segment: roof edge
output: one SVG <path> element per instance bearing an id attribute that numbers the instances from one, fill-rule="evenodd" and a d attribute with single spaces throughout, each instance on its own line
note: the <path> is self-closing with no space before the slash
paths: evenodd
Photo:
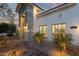
<path id="1" fill-rule="evenodd" d="M 21 4 L 27 4 L 25 3 L 17 3 L 16 10 L 17 13 L 18 11 L 21 6 Z M 45 10 L 43 9 L 36 4 L 35 3 L 31 3 L 34 5 L 40 9 L 41 10 Z"/>
<path id="2" fill-rule="evenodd" d="M 62 4 L 57 6 L 53 8 L 47 10 L 39 14 L 38 13 L 38 17 L 42 17 L 40 16 L 50 13 L 49 11 L 53 12 L 50 10 L 54 10 L 60 7 L 70 4 L 71 3 L 64 3 Z M 73 3 L 72 2 L 72 4 L 73 4 Z"/>
<path id="3" fill-rule="evenodd" d="M 38 4 L 33 3 L 31 3 L 39 8 L 39 9 L 43 10 L 45 10 L 37 5 Z"/>

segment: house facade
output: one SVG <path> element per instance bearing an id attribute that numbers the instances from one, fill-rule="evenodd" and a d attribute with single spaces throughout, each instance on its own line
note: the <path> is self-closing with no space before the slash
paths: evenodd
<path id="1" fill-rule="evenodd" d="M 29 3 L 24 3 L 26 4 L 19 3 L 21 4 L 17 4 L 16 11 L 17 12 L 19 13 L 19 32 L 21 39 L 24 39 L 26 41 L 32 41 L 33 37 L 32 39 L 33 35 L 33 26 L 34 28 L 33 23 L 34 15 L 37 15 L 35 14 L 37 9 L 38 11 L 39 9 L 36 5 Z"/>
<path id="2" fill-rule="evenodd" d="M 79 45 L 79 38 L 78 40 L 79 36 L 79 4 L 75 4 L 74 2 L 74 4 L 70 3 L 71 4 L 66 3 L 62 4 L 53 8 L 50 9 L 40 13 L 41 12 L 37 12 L 41 10 L 40 8 L 36 6 L 31 4 L 32 7 L 29 8 L 31 8 L 31 12 L 33 12 L 29 15 L 28 16 L 27 12 L 24 14 L 25 13 L 20 13 L 21 11 L 18 12 L 20 15 L 24 15 L 27 14 L 27 17 L 26 15 L 24 19 L 23 17 L 23 21 L 28 23 L 24 23 L 27 24 L 28 24 L 27 31 L 23 32 L 26 33 L 27 33 L 27 35 L 23 34 L 22 29 L 24 28 L 22 23 L 21 25 L 20 23 L 20 27 L 22 33 L 19 34 L 24 35 L 25 35 L 25 38 L 23 39 L 28 40 L 30 39 L 27 39 L 31 37 L 32 38 L 33 33 L 40 32 L 44 34 L 45 34 L 46 39 L 44 40 L 47 41 L 53 41 L 53 37 L 52 39 L 53 35 L 53 33 L 54 33 L 61 30 L 61 28 L 62 28 L 64 32 L 69 33 L 73 35 L 73 39 L 74 39 L 72 42 L 72 44 Z M 20 10 L 28 10 L 24 8 L 28 8 L 26 7 L 23 8 L 23 5 L 20 4 L 20 6 L 22 6 L 22 9 L 21 7 L 17 9 L 16 8 L 17 11 Z M 25 5 L 29 7 L 31 5 Z M 19 22 L 21 23 L 22 21 Z M 30 35 L 29 33 L 30 31 Z"/>

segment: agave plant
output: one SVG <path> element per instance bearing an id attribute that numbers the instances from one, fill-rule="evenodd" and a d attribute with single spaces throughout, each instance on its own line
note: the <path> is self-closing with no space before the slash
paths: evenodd
<path id="1" fill-rule="evenodd" d="M 70 42 L 73 41 L 72 34 L 69 34 L 65 33 L 62 29 L 61 31 L 53 34 L 54 38 L 53 36 L 54 41 L 60 48 L 61 49 L 66 50 L 67 44 L 68 44 L 72 43 Z"/>
<path id="2" fill-rule="evenodd" d="M 35 42 L 37 42 L 39 44 L 44 41 L 44 34 L 40 34 L 40 32 L 36 32 L 38 33 L 35 33 L 33 37 Z"/>

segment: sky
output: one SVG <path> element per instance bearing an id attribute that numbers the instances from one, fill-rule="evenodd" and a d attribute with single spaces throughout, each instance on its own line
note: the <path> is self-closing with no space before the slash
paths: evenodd
<path id="1" fill-rule="evenodd" d="M 16 9 L 16 5 L 18 4 L 15 3 L 10 3 L 8 4 L 11 9 L 15 10 Z"/>
<path id="2" fill-rule="evenodd" d="M 49 9 L 53 8 L 61 4 L 62 3 L 36 3 L 37 5 L 43 9 L 45 10 L 43 11 L 45 11 Z M 15 12 L 16 8 L 17 3 L 8 3 L 9 7 L 13 10 L 14 10 Z M 16 19 L 18 19 L 18 15 L 17 14 Z"/>
<path id="3" fill-rule="evenodd" d="M 36 3 L 38 6 L 45 10 L 49 10 L 47 9 L 53 8 L 61 4 L 62 3 Z M 14 11 L 16 9 L 16 5 L 18 4 L 14 3 L 9 3 L 9 7 L 13 9 Z"/>
<path id="4" fill-rule="evenodd" d="M 37 5 L 43 9 L 44 9 L 45 12 L 47 10 L 53 8 L 61 4 L 62 3 L 36 3 Z M 8 3 L 9 8 L 11 8 L 15 13 L 17 3 Z M 18 13 L 15 18 L 16 19 L 18 19 L 14 21 L 17 22 L 19 21 L 17 20 L 19 20 Z"/>
<path id="5" fill-rule="evenodd" d="M 36 3 L 37 5 L 43 9 L 45 10 L 43 11 L 49 10 L 47 9 L 53 8 L 61 4 L 62 3 Z M 9 7 L 13 10 L 14 10 L 15 12 L 16 8 L 17 3 L 8 3 Z M 15 17 L 18 19 L 18 16 Z"/>
<path id="6" fill-rule="evenodd" d="M 41 7 L 42 9 L 47 10 L 55 7 L 63 3 L 38 3 L 37 5 Z"/>

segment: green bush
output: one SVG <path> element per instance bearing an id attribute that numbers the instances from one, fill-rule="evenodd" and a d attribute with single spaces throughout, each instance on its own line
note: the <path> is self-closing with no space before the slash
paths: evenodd
<path id="1" fill-rule="evenodd" d="M 53 34 L 53 38 L 55 43 L 62 49 L 65 47 L 66 50 L 66 46 L 71 43 L 72 40 L 73 42 L 72 34 L 69 34 L 65 33 L 62 29 L 61 31 Z"/>
<path id="2" fill-rule="evenodd" d="M 7 33 L 7 37 L 8 35 L 9 37 L 14 35 L 12 34 L 14 33 Z"/>
<path id="3" fill-rule="evenodd" d="M 8 32 L 9 28 L 9 24 L 3 23 L 1 23 L 0 26 L 0 33 L 4 33 Z"/>
<path id="4" fill-rule="evenodd" d="M 16 32 L 16 26 L 13 24 L 4 23 L 0 23 L 0 33 L 8 33 L 10 30 L 13 34 L 13 32 Z"/>
<path id="5" fill-rule="evenodd" d="M 37 33 L 35 33 L 33 37 L 35 42 L 39 43 L 38 44 L 44 41 L 44 34 L 40 34 L 38 31 Z"/>

